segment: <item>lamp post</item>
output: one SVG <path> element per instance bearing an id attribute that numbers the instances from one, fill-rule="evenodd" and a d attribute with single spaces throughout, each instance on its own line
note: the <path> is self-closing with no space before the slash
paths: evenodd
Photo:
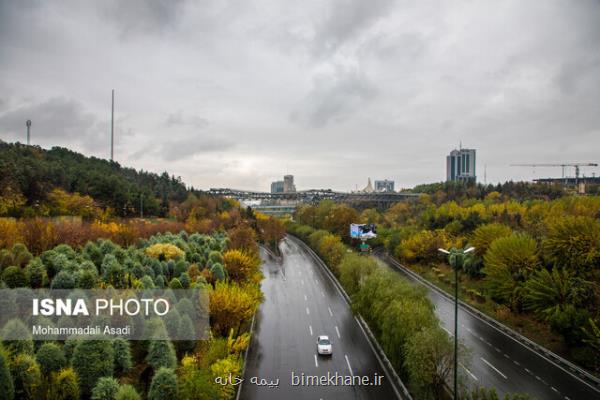
<path id="1" fill-rule="evenodd" d="M 458 270 L 463 267 L 466 255 L 473 252 L 475 248 L 470 246 L 467 250 L 453 248 L 449 251 L 441 248 L 438 251 L 448 256 L 448 261 L 450 265 L 454 270 L 455 280 L 455 299 L 454 332 L 454 386 L 454 399 L 458 399 L 457 385 L 458 375 L 457 370 L 458 372 L 458 287 L 459 283 L 458 276 Z"/>

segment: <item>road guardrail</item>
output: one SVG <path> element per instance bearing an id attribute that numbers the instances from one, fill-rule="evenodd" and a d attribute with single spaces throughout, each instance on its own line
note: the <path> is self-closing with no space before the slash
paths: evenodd
<path id="1" fill-rule="evenodd" d="M 501 332 L 526 348 L 555 365 L 594 389 L 600 392 L 600 379 L 546 348 L 536 343 L 510 328 L 473 307 L 469 304 L 459 299 L 459 304 L 464 311 L 481 320 L 496 330 Z M 420 283 L 424 285 L 452 301 L 454 301 L 454 297 L 411 270 L 392 257 L 386 252 L 378 252 L 377 256 L 383 259 L 393 266 Z"/>
<path id="2" fill-rule="evenodd" d="M 364 319 L 359 314 L 354 318 L 365 335 L 381 366 L 393 379 L 390 379 L 393 389 L 400 400 L 412 400 L 410 393 L 400 378 L 375 337 Z M 309 246 L 300 238 L 288 233 L 287 237 L 292 238 L 294 242 L 298 244 L 306 250 L 316 262 L 325 272 L 336 288 L 351 308 L 351 300 L 335 276 L 329 268 L 313 249 Z"/>

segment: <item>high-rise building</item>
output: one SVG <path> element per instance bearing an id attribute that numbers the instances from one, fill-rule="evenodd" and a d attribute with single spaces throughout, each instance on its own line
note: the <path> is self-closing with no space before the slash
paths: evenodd
<path id="1" fill-rule="evenodd" d="M 284 176 L 283 187 L 283 192 L 285 193 L 289 193 L 296 192 L 296 188 L 294 184 L 294 179 L 293 175 L 286 175 Z"/>
<path id="2" fill-rule="evenodd" d="M 464 149 L 452 150 L 447 157 L 447 181 L 476 181 L 476 149 Z"/>
<path id="3" fill-rule="evenodd" d="M 271 193 L 283 193 L 284 191 L 284 181 L 275 181 L 271 183 Z"/>
<path id="4" fill-rule="evenodd" d="M 385 179 L 383 180 L 376 180 L 374 181 L 375 187 L 374 191 L 379 192 L 394 192 L 394 181 Z"/>

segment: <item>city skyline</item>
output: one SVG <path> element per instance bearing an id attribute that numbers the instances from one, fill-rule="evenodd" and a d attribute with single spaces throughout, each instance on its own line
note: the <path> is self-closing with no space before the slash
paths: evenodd
<path id="1" fill-rule="evenodd" d="M 160 173 L 165 170 L 197 188 L 220 187 L 268 190 L 270 183 L 285 172 L 298 177 L 298 188 L 329 188 L 348 191 L 364 184 L 369 176 L 395 180 L 397 189 L 446 180 L 444 157 L 462 141 L 466 147 L 477 149 L 478 181 L 483 182 L 485 168 L 488 183 L 561 176 L 561 170 L 508 166 L 515 163 L 599 162 L 596 149 L 600 146 L 600 55 L 595 44 L 600 40 L 600 7 L 593 1 L 570 3 L 547 1 L 467 4 L 424 2 L 412 5 L 384 0 L 372 2 L 348 1 L 286 5 L 268 1 L 244 4 L 178 2 L 167 8 L 156 2 L 39 4 L 0 2 L 0 140 L 26 142 L 26 120 L 31 120 L 31 143 L 45 147 L 61 146 L 106 159 L 110 158 L 110 118 L 111 90 L 115 88 L 115 160 L 124 165 Z M 598 175 L 598 168 L 587 168 L 581 173 Z M 137 15 L 135 21 L 120 16 Z"/>

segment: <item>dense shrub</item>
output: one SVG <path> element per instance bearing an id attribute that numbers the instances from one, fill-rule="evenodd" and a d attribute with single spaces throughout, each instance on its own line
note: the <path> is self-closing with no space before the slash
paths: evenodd
<path id="1" fill-rule="evenodd" d="M 2 338 L 20 338 L 18 339 L 5 339 L 2 343 L 5 349 L 13 356 L 21 353 L 26 354 L 33 354 L 33 344 L 32 335 L 30 331 L 20 319 L 12 319 L 6 323 L 2 330 Z"/>
<path id="2" fill-rule="evenodd" d="M 185 252 L 173 244 L 165 243 L 157 243 L 145 249 L 145 253 L 152 257 L 153 257 L 162 261 L 176 259 L 184 257 Z"/>
<path id="3" fill-rule="evenodd" d="M 97 382 L 91 393 L 91 400 L 115 400 L 117 393 L 119 390 L 119 384 L 117 380 L 112 377 L 101 377 Z"/>
<path id="4" fill-rule="evenodd" d="M 141 400 L 141 397 L 133 386 L 129 385 L 122 385 L 119 389 L 115 397 L 115 400 Z"/>
<path id="5" fill-rule="evenodd" d="M 73 353 L 72 361 L 72 365 L 79 378 L 79 382 L 82 395 L 86 396 L 90 395 L 97 382 L 101 377 L 112 376 L 114 367 L 114 351 L 113 346 L 110 341 L 98 340 L 84 340 L 77 343 Z"/>
<path id="6" fill-rule="evenodd" d="M 520 311 L 522 306 L 523 294 L 523 287 L 525 282 L 532 273 L 537 269 L 539 265 L 537 245 L 534 239 L 526 235 L 518 234 L 514 234 L 510 236 L 499 238 L 493 242 L 485 256 L 485 266 L 483 271 L 486 275 L 485 280 L 488 288 L 493 298 L 498 301 L 507 305 L 513 310 Z"/>
<path id="7" fill-rule="evenodd" d="M 0 393 L 2 393 L 6 400 L 14 400 L 14 388 L 13 381 L 9 366 L 9 353 L 7 352 L 0 346 Z"/>
<path id="8" fill-rule="evenodd" d="M 30 354 L 20 354 L 15 357 L 11 363 L 11 372 L 14 382 L 14 387 L 15 399 L 24 400 L 37 400 L 41 397 L 42 384 L 42 380 L 40 368 L 35 359 Z"/>
<path id="9" fill-rule="evenodd" d="M 173 399 L 177 398 L 177 379 L 174 370 L 162 367 L 157 371 L 152 380 L 148 394 L 148 400 L 158 400 Z"/>
<path id="10" fill-rule="evenodd" d="M 80 393 L 78 379 L 77 375 L 72 368 L 68 368 L 62 370 L 52 378 L 52 382 L 48 392 L 48 400 L 80 400 Z"/>
<path id="11" fill-rule="evenodd" d="M 148 353 L 146 360 L 156 372 L 162 367 L 174 369 L 177 364 L 177 360 L 176 356 L 175 351 L 171 342 L 167 340 L 155 340 L 150 342 Z"/>
<path id="12" fill-rule="evenodd" d="M 36 359 L 40 367 L 41 371 L 44 376 L 49 376 L 53 372 L 57 372 L 66 366 L 66 359 L 64 353 L 62 349 L 58 344 L 54 343 L 45 343 L 36 351 Z"/>

